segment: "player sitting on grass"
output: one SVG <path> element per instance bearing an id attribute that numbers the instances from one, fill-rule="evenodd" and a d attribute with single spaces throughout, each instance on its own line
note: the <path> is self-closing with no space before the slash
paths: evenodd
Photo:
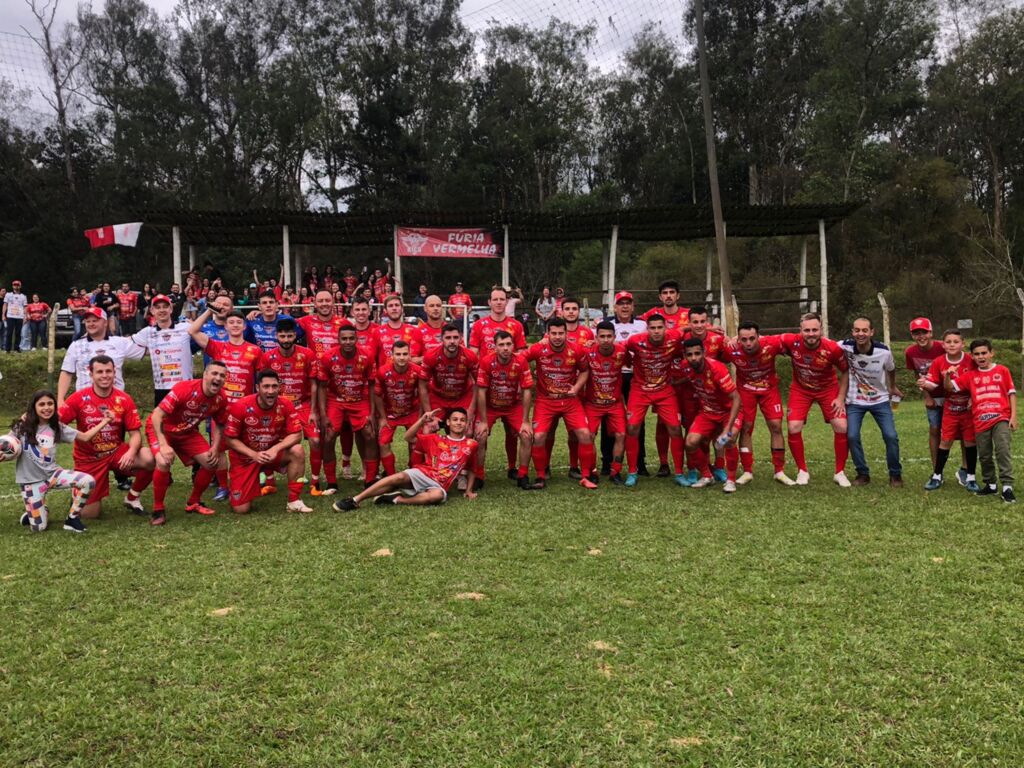
<path id="1" fill-rule="evenodd" d="M 376 497 L 375 504 L 399 504 L 420 505 L 439 504 L 447 500 L 449 488 L 476 453 L 478 442 L 467 437 L 469 421 L 465 408 L 455 408 L 448 415 L 446 436 L 439 433 L 420 434 L 420 430 L 429 422 L 436 426 L 442 411 L 436 408 L 423 414 L 405 433 L 406 440 L 426 457 L 424 462 L 416 464 L 411 468 L 383 478 L 355 496 L 341 499 L 332 505 L 335 511 L 349 511 L 357 509 L 360 502 L 368 498 Z M 465 498 L 476 499 L 474 476 L 471 468 L 468 473 Z"/>

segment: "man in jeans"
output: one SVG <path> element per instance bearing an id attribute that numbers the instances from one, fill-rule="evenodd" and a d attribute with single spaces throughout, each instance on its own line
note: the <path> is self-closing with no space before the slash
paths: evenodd
<path id="1" fill-rule="evenodd" d="M 5 326 L 5 333 L 3 341 L 3 349 L 8 352 L 21 352 L 22 330 L 28 299 L 21 291 L 21 280 L 14 280 L 10 291 L 4 297 L 0 316 Z"/>
<path id="2" fill-rule="evenodd" d="M 891 403 L 891 397 L 901 398 L 902 394 L 895 384 L 895 364 L 891 351 L 884 345 L 873 341 L 874 329 L 870 318 L 861 316 L 854 320 L 850 339 L 844 340 L 840 345 L 845 353 L 849 364 L 846 410 L 848 423 L 847 435 L 851 454 L 857 473 L 851 485 L 862 486 L 870 482 L 869 469 L 865 459 L 861 436 L 861 427 L 865 414 L 871 414 L 881 430 L 886 449 L 886 458 L 891 487 L 898 488 L 903 486 L 899 453 L 899 441 L 895 426 Z"/>

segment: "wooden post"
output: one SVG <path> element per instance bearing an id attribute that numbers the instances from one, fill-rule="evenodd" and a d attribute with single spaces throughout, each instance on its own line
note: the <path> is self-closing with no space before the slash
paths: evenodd
<path id="1" fill-rule="evenodd" d="M 172 242 L 173 254 L 172 265 L 173 269 L 172 284 L 181 282 L 182 270 L 181 237 L 179 226 L 172 226 Z"/>
<path id="2" fill-rule="evenodd" d="M 725 289 L 725 284 L 720 273 L 720 290 L 719 295 L 720 317 L 720 321 L 723 327 L 727 326 L 728 319 L 728 314 L 731 309 L 731 305 L 732 293 L 726 294 Z M 723 220 L 722 225 L 723 238 L 727 237 L 726 230 L 726 224 Z M 737 329 L 734 324 L 732 332 L 734 334 L 738 333 Z M 735 319 L 735 324 L 738 325 L 738 315 Z"/>
<path id="3" fill-rule="evenodd" d="M 51 391 L 55 391 L 55 383 L 54 379 L 55 365 L 56 323 L 58 313 L 60 308 L 60 302 L 54 304 L 47 321 L 47 363 L 48 387 Z"/>
<path id="4" fill-rule="evenodd" d="M 608 294 L 609 298 L 608 305 L 610 314 L 614 312 L 614 302 L 616 275 L 616 261 L 619 226 L 615 224 L 612 229 L 609 251 L 609 275 Z"/>
<path id="5" fill-rule="evenodd" d="M 294 284 L 292 280 L 292 275 L 291 254 L 289 229 L 288 225 L 283 225 L 282 239 L 283 259 L 282 263 L 284 272 L 285 282 L 286 284 L 290 283 Z"/>
<path id="6" fill-rule="evenodd" d="M 882 310 L 882 319 L 883 339 L 885 346 L 891 346 L 890 323 L 890 310 L 883 293 L 879 292 L 877 296 L 879 302 Z"/>
<path id="7" fill-rule="evenodd" d="M 808 310 L 807 268 L 807 261 L 808 247 L 806 236 L 801 243 L 799 271 L 799 282 L 801 286 L 800 293 L 800 311 L 805 314 Z"/>
<path id="8" fill-rule="evenodd" d="M 602 242 L 602 278 L 601 285 L 602 297 L 601 301 L 607 308 L 611 303 L 608 292 L 609 280 L 609 261 L 610 251 L 609 242 Z"/>
<path id="9" fill-rule="evenodd" d="M 1019 299 L 1022 305 L 1022 330 L 1021 345 L 1022 363 L 1021 368 L 1022 372 L 1022 376 L 1021 380 L 1024 380 L 1024 289 L 1018 287 L 1016 290 Z"/>
<path id="10" fill-rule="evenodd" d="M 504 232 L 502 270 L 502 281 L 501 285 L 506 288 L 510 286 L 510 272 L 509 235 L 509 228 L 507 224 L 503 227 Z"/>
<path id="11" fill-rule="evenodd" d="M 294 274 L 297 282 L 301 282 L 305 266 L 307 262 L 303 257 L 304 253 L 308 247 L 303 245 L 296 248 L 294 263 Z"/>
<path id="12" fill-rule="evenodd" d="M 712 289 L 713 281 L 713 271 L 714 243 L 713 239 L 706 242 L 706 290 L 705 303 L 710 304 L 713 299 Z"/>
<path id="13" fill-rule="evenodd" d="M 820 288 L 820 308 L 822 331 L 823 336 L 828 337 L 829 333 L 828 298 L 828 271 L 825 230 L 825 223 L 824 219 L 819 219 Z"/>

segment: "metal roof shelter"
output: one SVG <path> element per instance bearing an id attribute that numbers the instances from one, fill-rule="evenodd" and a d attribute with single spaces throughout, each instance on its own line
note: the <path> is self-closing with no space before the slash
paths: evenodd
<path id="1" fill-rule="evenodd" d="M 285 281 L 293 284 L 292 245 L 394 246 L 396 227 L 481 227 L 505 232 L 502 283 L 508 284 L 509 242 L 552 242 L 608 240 L 602 272 L 602 289 L 609 305 L 614 295 L 618 240 L 666 241 L 709 239 L 715 237 L 711 206 L 687 205 L 644 208 L 626 208 L 566 213 L 483 209 L 442 211 L 407 210 L 335 213 L 266 209 L 231 211 L 173 209 L 145 209 L 133 211 L 133 217 L 172 240 L 175 280 L 182 274 L 182 245 L 189 245 L 189 266 L 195 267 L 197 245 L 260 246 L 281 244 Z M 862 203 L 787 205 L 734 205 L 723 209 L 729 237 L 818 236 L 823 327 L 827 334 L 827 267 L 826 230 L 852 214 Z M 800 285 L 806 285 L 807 241 L 801 249 Z M 707 290 L 712 289 L 712 250 L 707 251 Z M 396 258 L 396 276 L 400 277 L 400 263 Z M 302 276 L 298 262 L 293 273 Z"/>

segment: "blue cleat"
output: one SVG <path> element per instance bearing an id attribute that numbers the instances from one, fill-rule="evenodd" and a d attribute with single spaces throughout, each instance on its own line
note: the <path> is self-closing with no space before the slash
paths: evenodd
<path id="1" fill-rule="evenodd" d="M 624 487 L 632 488 L 636 486 L 638 481 L 638 473 L 628 473 L 624 482 Z"/>
<path id="2" fill-rule="evenodd" d="M 686 475 L 689 485 L 691 485 L 699 479 L 700 475 L 696 469 L 691 469 Z"/>
<path id="3" fill-rule="evenodd" d="M 965 468 L 961 467 L 956 473 L 957 480 L 960 485 L 967 488 L 968 484 L 968 473 Z"/>
<path id="4" fill-rule="evenodd" d="M 724 483 L 727 479 L 727 471 L 723 468 L 712 468 L 712 475 L 715 481 L 719 483 Z"/>
<path id="5" fill-rule="evenodd" d="M 964 486 L 968 492 L 977 494 L 979 490 L 979 486 L 976 480 L 969 480 Z"/>
<path id="6" fill-rule="evenodd" d="M 931 491 L 936 490 L 941 487 L 943 481 L 941 477 L 933 476 L 927 481 L 924 487 L 926 491 Z"/>
<path id="7" fill-rule="evenodd" d="M 217 502 L 221 502 L 229 500 L 229 490 L 226 488 L 218 488 L 218 489 L 213 498 L 213 501 Z"/>
<path id="8" fill-rule="evenodd" d="M 691 486 L 693 481 L 689 479 L 688 474 L 676 474 L 674 480 L 677 486 L 683 487 L 687 487 Z"/>

